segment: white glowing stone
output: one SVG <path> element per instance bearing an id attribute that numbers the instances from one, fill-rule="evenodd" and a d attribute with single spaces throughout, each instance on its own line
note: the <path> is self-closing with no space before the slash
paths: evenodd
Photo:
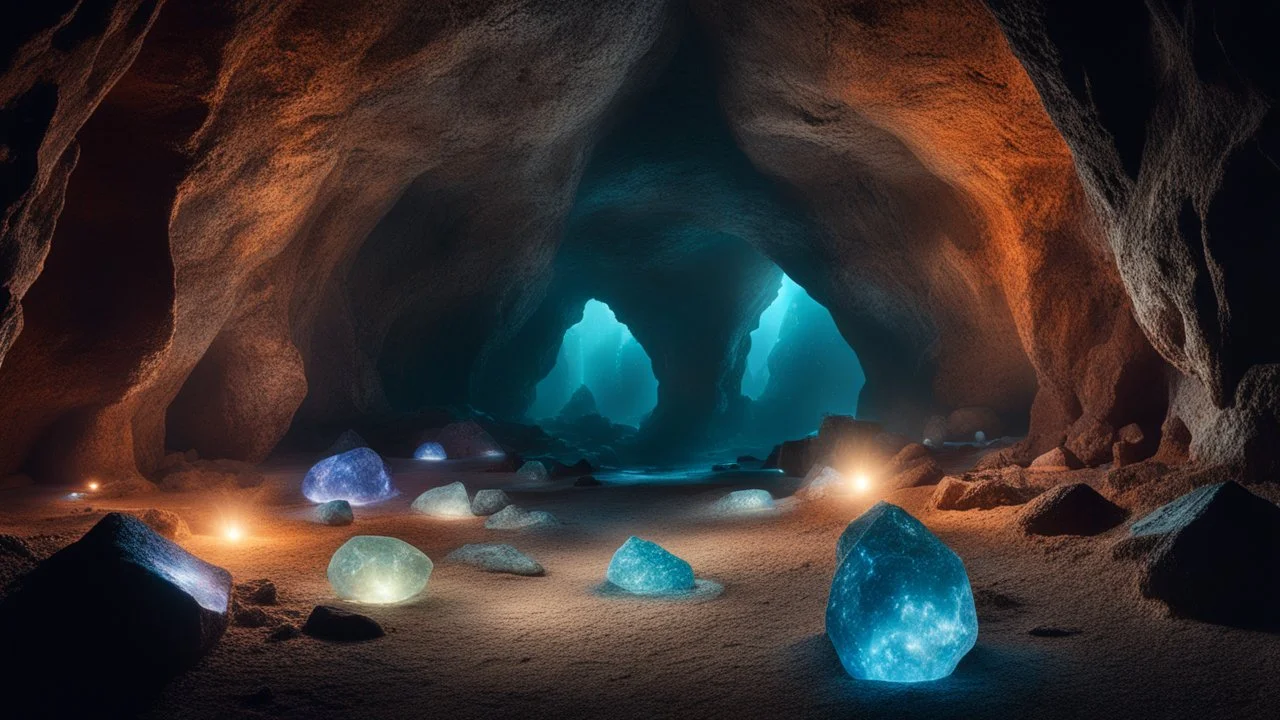
<path id="1" fill-rule="evenodd" d="M 379 604 L 394 603 L 409 599 L 426 589 L 434 565 L 429 557 L 413 546 L 395 538 L 376 536 L 354 536 L 343 545 L 332 556 L 327 572 L 329 583 L 339 598 L 357 602 Z"/>
<path id="2" fill-rule="evenodd" d="M 413 501 L 411 508 L 416 512 L 435 517 L 453 518 L 466 517 L 472 517 L 471 502 L 464 484 L 460 482 L 455 482 L 448 485 L 431 489 L 421 494 Z"/>
<path id="3" fill-rule="evenodd" d="M 978 621 L 969 580 L 961 559 L 909 513 L 882 501 L 849 524 L 837 543 L 837 570 L 833 580 L 826 613 L 826 632 L 847 672 L 854 678 L 895 682 L 919 682 L 945 678 L 974 645 L 978 634 Z"/>
<path id="4" fill-rule="evenodd" d="M 776 507 L 772 496 L 768 491 L 760 489 L 750 489 L 734 491 L 716 502 L 714 508 L 717 513 L 724 514 L 746 514 L 772 510 Z"/>

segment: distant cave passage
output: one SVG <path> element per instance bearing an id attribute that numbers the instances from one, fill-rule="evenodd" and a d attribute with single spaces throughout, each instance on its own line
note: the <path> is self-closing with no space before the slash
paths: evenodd
<path id="1" fill-rule="evenodd" d="M 582 320 L 566 330 L 554 368 L 536 387 L 535 399 L 527 414 L 533 418 L 549 418 L 559 415 L 578 389 L 585 386 L 593 397 L 596 412 L 615 423 L 638 427 L 656 405 L 658 381 L 654 375 L 650 358 L 625 324 L 619 321 L 607 304 L 593 299 L 585 303 Z"/>
<path id="2" fill-rule="evenodd" d="M 816 430 L 825 414 L 856 414 L 859 396 L 866 379 L 857 355 L 838 330 L 828 310 L 785 274 L 777 297 L 761 314 L 757 329 L 750 334 L 751 345 L 742 382 L 742 394 L 752 399 L 751 433 L 759 438 L 800 437 Z"/>

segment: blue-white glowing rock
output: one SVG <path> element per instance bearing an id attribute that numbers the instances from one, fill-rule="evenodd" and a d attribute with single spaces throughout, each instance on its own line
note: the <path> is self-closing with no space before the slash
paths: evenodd
<path id="1" fill-rule="evenodd" d="M 691 592 L 696 585 L 691 565 L 655 543 L 632 536 L 613 555 L 606 572 L 606 579 L 614 585 L 634 594 L 673 594 Z"/>
<path id="2" fill-rule="evenodd" d="M 544 464 L 539 461 L 527 461 L 516 471 L 516 478 L 520 480 L 534 482 L 544 482 L 548 479 L 549 474 Z"/>
<path id="3" fill-rule="evenodd" d="M 471 513 L 478 516 L 487 516 L 495 514 L 511 504 L 511 500 L 502 489 L 483 489 L 476 492 L 471 505 Z"/>
<path id="4" fill-rule="evenodd" d="M 551 513 L 544 511 L 527 511 L 515 505 L 509 505 L 487 519 L 485 523 L 485 529 L 508 530 L 521 530 L 555 526 L 560 525 L 558 521 Z"/>
<path id="5" fill-rule="evenodd" d="M 334 500 L 318 505 L 316 509 L 317 519 L 323 524 L 333 526 L 344 526 L 354 523 L 354 514 L 350 504 L 345 500 Z"/>
<path id="6" fill-rule="evenodd" d="M 773 497 L 768 491 L 759 489 L 733 491 L 716 502 L 714 508 L 717 513 L 728 515 L 754 513 L 776 509 Z"/>
<path id="7" fill-rule="evenodd" d="M 355 536 L 342 545 L 332 556 L 327 573 L 329 583 L 339 598 L 359 602 L 380 604 L 400 602 L 416 595 L 426 589 L 433 567 L 432 561 L 418 549 L 396 538 L 377 536 Z"/>
<path id="8" fill-rule="evenodd" d="M 437 442 L 426 442 L 418 446 L 414 453 L 414 458 L 418 460 L 429 461 L 439 461 L 447 459 L 447 453 L 441 444 Z"/>
<path id="9" fill-rule="evenodd" d="M 378 502 L 397 495 L 389 469 L 378 454 L 369 448 L 358 448 L 322 460 L 314 465 L 305 476 L 302 488 L 303 495 L 313 502 L 322 503 L 339 499 L 348 501 L 354 507 Z"/>
<path id="10" fill-rule="evenodd" d="M 537 562 L 509 544 L 467 544 L 445 556 L 447 561 L 470 565 L 490 572 L 505 573 L 526 576 L 540 576 L 545 574 L 545 569 Z"/>
<path id="11" fill-rule="evenodd" d="M 464 484 L 460 482 L 455 482 L 450 484 L 428 490 L 420 495 L 413 501 L 411 508 L 416 512 L 435 517 L 453 518 L 466 517 L 472 517 L 471 502 Z"/>
<path id="12" fill-rule="evenodd" d="M 978 631 L 976 611 L 967 574 L 960 558 L 909 513 L 894 505 L 881 502 L 848 525 L 837 545 L 837 569 L 833 580 L 826 613 L 826 631 L 846 671 L 854 678 L 895 682 L 921 682 L 947 677 L 976 642 Z"/>
<path id="13" fill-rule="evenodd" d="M 806 500 L 819 500 L 837 496 L 849 494 L 851 486 L 847 478 L 833 468 L 820 465 L 814 465 L 806 476 L 801 488 L 796 495 Z"/>

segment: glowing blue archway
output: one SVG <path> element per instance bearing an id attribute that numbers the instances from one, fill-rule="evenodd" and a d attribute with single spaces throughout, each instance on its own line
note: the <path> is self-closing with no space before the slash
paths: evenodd
<path id="1" fill-rule="evenodd" d="M 537 384 L 535 399 L 528 413 L 531 418 L 555 417 L 578 387 L 585 385 L 591 390 L 600 414 L 617 423 L 638 425 L 657 403 L 657 383 L 649 357 L 626 325 L 620 322 L 607 304 L 593 299 L 585 304 L 582 320 L 566 331 L 556 363 L 550 374 Z"/>

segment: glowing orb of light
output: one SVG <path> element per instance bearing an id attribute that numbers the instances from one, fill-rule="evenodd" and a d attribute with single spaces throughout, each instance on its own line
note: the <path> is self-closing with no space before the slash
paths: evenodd
<path id="1" fill-rule="evenodd" d="M 315 503 L 322 503 L 339 499 L 348 501 L 352 506 L 362 506 L 385 500 L 398 494 L 392 483 L 390 471 L 379 455 L 369 448 L 358 448 L 321 460 L 310 469 L 303 480 L 302 491 L 305 497 Z"/>
<path id="2" fill-rule="evenodd" d="M 231 542 L 237 542 L 244 538 L 244 531 L 240 525 L 233 523 L 227 523 L 223 529 L 223 534 L 226 539 Z"/>
<path id="3" fill-rule="evenodd" d="M 418 460 L 429 461 L 441 461 L 447 459 L 447 454 L 443 446 L 437 442 L 425 442 L 418 447 L 414 453 L 414 458 Z"/>
<path id="4" fill-rule="evenodd" d="M 768 491 L 759 489 L 750 489 L 734 491 L 717 501 L 714 506 L 714 511 L 721 514 L 737 514 L 752 513 L 776 509 L 774 499 Z"/>
<path id="5" fill-rule="evenodd" d="M 869 476 L 864 472 L 858 472 L 853 476 L 852 483 L 852 487 L 853 491 L 860 494 L 869 491 L 871 488 L 871 481 Z"/>
<path id="6" fill-rule="evenodd" d="M 427 490 L 416 498 L 411 505 L 412 510 L 429 516 L 449 518 L 473 517 L 469 495 L 463 483 L 455 482 L 447 485 Z"/>
<path id="7" fill-rule="evenodd" d="M 613 555 L 606 572 L 606 579 L 611 583 L 631 593 L 648 595 L 692 592 L 695 586 L 695 578 L 690 564 L 655 543 L 632 536 Z"/>
<path id="8" fill-rule="evenodd" d="M 396 538 L 377 536 L 355 536 L 342 545 L 332 556 L 327 572 L 329 583 L 340 599 L 375 604 L 397 603 L 410 598 L 425 590 L 434 566 L 429 557 L 413 546 Z"/>
<path id="9" fill-rule="evenodd" d="M 89 481 L 86 486 L 89 491 L 94 492 L 98 491 L 101 487 L 99 481 L 93 480 L 95 481 Z"/>
<path id="10" fill-rule="evenodd" d="M 976 642 L 979 627 L 969 579 L 960 558 L 910 514 L 898 507 L 881 501 L 847 526 L 837 545 L 837 569 L 831 587 L 826 614 L 826 631 L 845 669 L 853 678 L 894 682 L 921 682 L 947 677 Z"/>

